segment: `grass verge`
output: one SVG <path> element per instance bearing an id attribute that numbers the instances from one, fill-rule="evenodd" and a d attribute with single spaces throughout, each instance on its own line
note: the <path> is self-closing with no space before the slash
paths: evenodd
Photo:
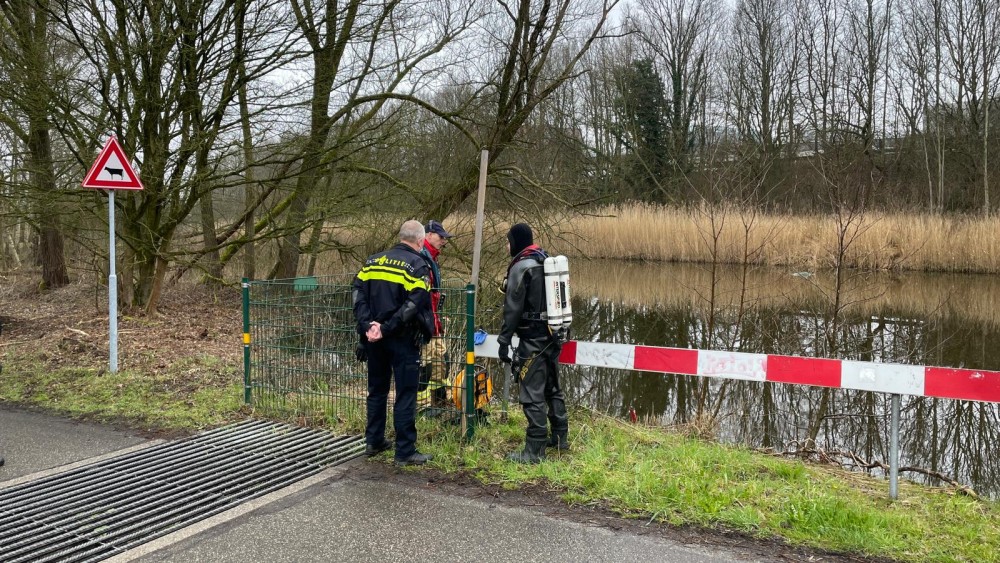
<path id="1" fill-rule="evenodd" d="M 242 387 L 234 370 L 211 356 L 196 356 L 173 364 L 163 371 L 153 374 L 127 368 L 111 374 L 106 368 L 53 366 L 36 357 L 8 358 L 0 383 L 0 401 L 38 407 L 78 418 L 125 425 L 150 431 L 191 431 L 220 425 L 247 416 L 242 401 Z"/>
<path id="2" fill-rule="evenodd" d="M 747 449 L 708 442 L 665 429 L 638 426 L 580 410 L 571 416 L 570 453 L 554 453 L 540 465 L 520 465 L 505 460 L 505 454 L 523 445 L 524 418 L 514 414 L 508 423 L 494 423 L 478 429 L 474 445 L 463 445 L 457 429 L 427 421 L 421 423 L 421 450 L 436 454 L 433 465 L 447 472 L 463 471 L 486 483 L 515 488 L 525 483 L 542 484 L 561 492 L 562 499 L 569 504 L 598 504 L 625 516 L 674 525 L 690 525 L 738 532 L 760 538 L 783 538 L 792 545 L 904 561 L 1000 561 L 1000 508 L 997 503 L 902 481 L 898 501 L 888 499 L 888 482 L 841 469 L 763 455 Z"/>

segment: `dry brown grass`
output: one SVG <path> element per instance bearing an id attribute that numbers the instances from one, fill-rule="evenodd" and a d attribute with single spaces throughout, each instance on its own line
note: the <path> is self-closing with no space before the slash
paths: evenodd
<path id="1" fill-rule="evenodd" d="M 581 215 L 560 212 L 546 217 L 543 229 L 540 219 L 496 214 L 486 216 L 483 240 L 483 272 L 501 274 L 506 265 L 505 234 L 512 223 L 524 220 L 531 224 L 536 233 L 536 241 L 548 250 L 569 256 L 663 262 L 771 265 L 802 271 L 816 272 L 834 268 L 838 254 L 840 227 L 834 215 L 794 215 L 767 213 L 726 205 L 685 208 L 633 204 L 595 209 Z M 844 267 L 866 271 L 922 271 L 976 273 L 1000 273 L 1000 218 L 871 212 L 856 218 L 846 229 Z M 327 225 L 326 235 L 336 240 L 339 247 L 354 249 L 351 255 L 323 252 L 314 271 L 318 276 L 356 272 L 362 258 L 391 244 L 402 217 L 374 215 L 348 223 Z M 458 212 L 441 219 L 447 228 L 457 236 L 441 258 L 448 272 L 468 273 L 471 267 L 475 220 L 472 214 Z M 259 265 L 271 265 L 274 259 L 273 248 L 263 245 L 259 251 Z M 235 260 L 226 273 L 238 278 L 241 264 Z"/>
<path id="2" fill-rule="evenodd" d="M 635 204 L 622 207 L 607 207 L 569 222 L 561 222 L 555 234 L 576 249 L 576 254 L 600 258 L 618 258 L 660 261 L 739 264 L 744 262 L 791 267 L 810 271 L 834 267 L 840 229 L 834 215 L 777 215 L 726 206 L 685 209 Z M 855 220 L 849 228 L 844 266 L 866 270 L 898 270 L 1000 273 L 1000 218 L 992 218 L 870 212 Z M 718 233 L 717 244 L 713 243 L 713 231 Z"/>

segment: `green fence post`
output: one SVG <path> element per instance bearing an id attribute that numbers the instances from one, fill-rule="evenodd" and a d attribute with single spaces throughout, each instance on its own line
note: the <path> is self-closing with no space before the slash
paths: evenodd
<path id="1" fill-rule="evenodd" d="M 244 363 L 244 397 L 245 403 L 249 405 L 251 401 L 250 368 L 250 360 L 251 356 L 250 347 L 250 316 L 249 307 L 250 309 L 249 290 L 250 284 L 248 278 L 242 278 L 242 290 L 243 326 L 243 349 Z"/>
<path id="2" fill-rule="evenodd" d="M 465 438 L 472 438 L 474 434 L 475 418 L 476 411 L 474 391 L 475 387 L 475 351 L 474 347 L 475 317 L 475 285 L 469 283 L 466 288 L 466 332 L 467 336 L 466 343 L 467 347 L 465 373 L 465 417 L 467 422 L 466 427 Z"/>

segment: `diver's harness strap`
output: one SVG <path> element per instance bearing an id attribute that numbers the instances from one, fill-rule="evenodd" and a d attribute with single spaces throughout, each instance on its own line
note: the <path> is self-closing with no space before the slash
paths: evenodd
<path id="1" fill-rule="evenodd" d="M 522 320 L 531 321 L 547 321 L 548 317 L 546 312 L 526 312 L 522 314 Z"/>

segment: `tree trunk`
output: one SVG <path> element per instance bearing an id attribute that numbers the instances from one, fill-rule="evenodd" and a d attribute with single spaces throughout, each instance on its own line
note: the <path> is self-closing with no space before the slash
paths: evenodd
<path id="1" fill-rule="evenodd" d="M 305 226 L 307 211 L 316 185 L 333 122 L 329 114 L 329 104 L 334 82 L 337 77 L 339 58 L 342 53 L 342 38 L 328 37 L 329 42 L 320 46 L 318 41 L 312 44 L 312 57 L 315 69 L 312 96 L 310 102 L 310 130 L 285 225 L 285 234 L 279 241 L 278 261 L 273 271 L 273 277 L 280 279 L 297 277 L 301 250 L 301 234 Z M 353 21 L 353 13 L 343 15 L 345 29 L 351 29 L 349 22 Z M 300 18 L 300 24 L 305 30 L 314 23 Z M 358 10 L 357 2 L 351 2 L 350 10 Z"/>
<path id="2" fill-rule="evenodd" d="M 2 2 L 0 7 L 8 24 L 5 31 L 10 34 L 10 48 L 16 60 L 11 61 L 11 74 L 5 77 L 18 91 L 18 99 L 13 101 L 24 113 L 28 122 L 27 132 L 18 132 L 22 141 L 26 141 L 28 150 L 28 168 L 35 199 L 34 212 L 38 219 L 37 258 L 42 271 L 41 286 L 47 289 L 57 288 L 70 283 L 64 256 L 64 239 L 57 207 L 57 195 L 50 133 L 51 93 L 50 78 L 52 63 L 49 53 L 49 19 L 48 2 L 43 0 L 35 2 Z"/>
<path id="3" fill-rule="evenodd" d="M 309 259 L 306 276 L 311 276 L 315 275 L 315 270 L 318 258 L 320 243 L 325 222 L 326 215 L 324 212 L 313 228 L 309 240 L 308 250 L 309 254 Z"/>
<path id="4" fill-rule="evenodd" d="M 989 155 L 988 146 L 990 122 L 989 121 L 991 100 L 988 97 L 985 101 L 985 117 L 983 139 L 983 179 L 984 201 L 984 214 L 987 218 L 991 215 L 991 210 L 989 186 Z"/>
<path id="5" fill-rule="evenodd" d="M 219 253 L 212 193 L 209 191 L 200 198 L 201 221 L 203 244 L 206 250 L 204 256 L 206 272 L 202 279 L 203 283 L 220 284 L 222 280 L 222 266 Z"/>
<path id="6" fill-rule="evenodd" d="M 158 256 L 155 260 L 154 272 L 149 292 L 149 297 L 146 303 L 146 312 L 150 315 L 156 315 L 157 311 L 158 303 L 162 295 L 162 291 L 164 283 L 164 279 L 168 268 L 168 261 Z"/>
<path id="7" fill-rule="evenodd" d="M 49 289 L 65 286 L 69 283 L 69 278 L 64 257 L 64 240 L 61 229 L 56 225 L 44 225 L 41 232 L 41 242 L 40 249 L 42 268 L 42 283 L 44 288 Z"/>
<path id="8" fill-rule="evenodd" d="M 310 197 L 302 192 L 312 188 L 296 188 L 296 193 L 290 207 L 288 218 L 284 227 L 289 231 L 279 242 L 278 262 L 273 272 L 273 278 L 278 279 L 287 279 L 297 277 L 301 250 L 300 242 L 302 230 L 300 226 L 305 222 Z"/>
<path id="9" fill-rule="evenodd" d="M 29 148 L 33 183 L 39 194 L 38 216 L 40 224 L 39 259 L 42 270 L 42 285 L 46 290 L 61 287 L 70 283 L 64 256 L 64 239 L 60 224 L 58 212 L 54 209 L 56 191 L 52 158 L 48 119 L 44 118 L 31 120 L 29 136 Z"/>
<path id="10" fill-rule="evenodd" d="M 38 258 L 42 268 L 42 286 L 47 289 L 61 287 L 69 283 L 69 275 L 66 270 L 66 260 L 64 254 L 63 235 L 59 220 L 59 213 L 54 210 L 56 188 L 52 160 L 52 148 L 49 136 L 48 119 L 32 120 L 28 144 L 31 155 L 31 169 L 35 187 L 39 190 L 40 202 L 38 211 L 40 238 L 38 248 Z"/>

